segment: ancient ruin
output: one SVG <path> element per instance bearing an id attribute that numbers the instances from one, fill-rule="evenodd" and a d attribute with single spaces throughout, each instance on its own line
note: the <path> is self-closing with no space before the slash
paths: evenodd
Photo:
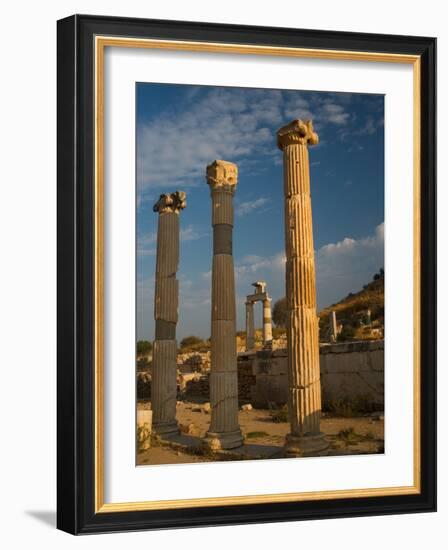
<path id="1" fill-rule="evenodd" d="M 262 301 L 263 305 L 263 348 L 268 349 L 272 346 L 272 330 L 271 299 L 266 291 L 266 283 L 263 281 L 257 281 L 252 284 L 255 288 L 255 293 L 251 294 L 246 297 L 246 351 L 254 350 L 255 346 L 254 306 L 258 301 Z"/>
<path id="2" fill-rule="evenodd" d="M 176 276 L 179 260 L 179 212 L 186 207 L 186 196 L 184 192 L 162 194 L 152 209 L 159 214 L 158 222 L 156 268 L 155 297 L 154 301 L 155 337 L 153 352 L 152 367 L 151 399 L 153 415 L 153 431 L 160 436 L 167 437 L 178 434 L 179 430 L 176 418 L 177 386 L 177 357 L 176 326 L 178 319 L 178 300 L 179 290 Z"/>
<path id="3" fill-rule="evenodd" d="M 147 405 L 137 413 L 137 450 L 143 455 L 159 444 L 180 454 L 180 450 L 206 459 L 245 458 L 273 458 L 340 454 L 350 447 L 351 452 L 384 452 L 384 425 L 371 427 L 372 422 L 384 422 L 384 341 L 352 341 L 341 331 L 344 325 L 354 330 L 338 303 L 321 315 L 321 343 L 319 343 L 319 320 L 316 310 L 315 268 L 308 147 L 319 142 L 311 121 L 295 120 L 277 131 L 277 145 L 283 152 L 286 268 L 286 320 L 282 298 L 282 319 L 272 337 L 271 300 L 263 279 L 251 284 L 256 289 L 245 298 L 246 338 L 236 332 L 236 303 L 233 252 L 234 198 L 238 177 L 237 165 L 218 159 L 206 167 L 206 179 L 211 193 L 213 238 L 211 297 L 211 338 L 177 349 L 176 332 L 179 292 L 177 274 L 179 259 L 179 214 L 186 204 L 184 192 L 162 194 L 153 209 L 158 215 L 156 274 L 154 303 L 155 339 L 151 355 L 140 359 L 141 367 L 137 380 L 137 392 L 151 398 L 151 411 Z M 324 392 L 325 411 L 343 414 L 369 411 L 371 416 L 356 421 L 366 435 L 343 439 L 354 421 L 350 418 L 350 426 L 333 436 L 328 430 L 329 418 L 322 419 L 322 427 L 327 437 L 321 431 L 322 388 Z M 383 335 L 377 319 L 373 328 L 371 310 L 356 312 L 354 326 L 369 339 Z M 262 347 L 255 341 L 254 304 L 263 304 Z"/>
<path id="4" fill-rule="evenodd" d="M 235 288 L 232 240 L 233 226 L 233 196 L 236 190 L 238 171 L 235 164 L 221 160 L 216 160 L 207 167 L 206 178 L 211 192 L 213 237 L 211 337 L 211 362 L 210 385 L 211 421 L 205 440 L 205 445 L 212 449 L 231 449 L 242 445 L 243 439 L 238 420 L 238 387 L 237 368 Z"/>
<path id="5" fill-rule="evenodd" d="M 315 268 L 310 187 L 308 146 L 318 144 L 318 135 L 314 132 L 312 121 L 295 120 L 277 131 L 277 145 L 283 152 L 284 180 L 285 222 L 286 280 L 288 364 L 289 392 L 288 407 L 291 432 L 286 437 L 285 450 L 286 456 L 302 456 L 322 452 L 329 445 L 320 429 L 321 407 L 321 398 L 318 327 L 316 309 Z"/>

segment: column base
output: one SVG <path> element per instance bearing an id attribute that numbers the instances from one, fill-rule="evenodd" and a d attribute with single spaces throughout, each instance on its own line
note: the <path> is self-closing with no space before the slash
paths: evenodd
<path id="1" fill-rule="evenodd" d="M 224 432 L 220 433 L 216 432 L 207 432 L 205 438 L 203 441 L 203 446 L 212 451 L 216 451 L 229 449 L 233 449 L 239 447 L 243 445 L 244 439 L 240 429 L 230 432 Z"/>
<path id="2" fill-rule="evenodd" d="M 329 447 L 329 443 L 322 432 L 303 436 L 296 436 L 292 434 L 287 434 L 284 448 L 286 457 L 302 457 L 319 455 Z"/>
<path id="3" fill-rule="evenodd" d="M 179 427 L 176 420 L 169 422 L 162 422 L 155 424 L 153 424 L 152 429 L 153 433 L 159 436 L 163 439 L 168 438 L 172 436 L 178 435 L 180 432 Z"/>

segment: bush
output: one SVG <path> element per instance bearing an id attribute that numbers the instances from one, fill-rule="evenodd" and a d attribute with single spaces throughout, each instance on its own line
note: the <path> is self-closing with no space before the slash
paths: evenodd
<path id="1" fill-rule="evenodd" d="M 191 335 L 182 339 L 180 343 L 180 347 L 182 348 L 187 347 L 198 344 L 203 343 L 202 339 L 196 336 L 192 335 Z"/>
<path id="2" fill-rule="evenodd" d="M 199 341 L 201 342 L 195 344 L 184 346 L 186 347 L 181 347 L 180 352 L 183 353 L 191 353 L 189 352 L 204 353 L 210 351 L 211 347 L 211 343 L 207 341 Z"/>
<path id="3" fill-rule="evenodd" d="M 278 338 L 282 337 L 286 335 L 286 329 L 282 327 L 276 327 L 272 329 L 272 334 L 274 338 Z"/>
<path id="4" fill-rule="evenodd" d="M 287 306 L 286 297 L 283 297 L 275 302 L 272 314 L 272 318 L 274 322 L 277 327 L 286 327 L 287 311 Z"/>
<path id="5" fill-rule="evenodd" d="M 136 350 L 137 348 L 137 355 L 145 355 L 151 352 L 153 347 L 151 341 L 141 340 L 137 342 Z"/>
<path id="6" fill-rule="evenodd" d="M 280 409 L 273 409 L 270 411 L 270 415 L 273 423 L 284 423 L 289 422 L 287 405 L 285 405 Z"/>

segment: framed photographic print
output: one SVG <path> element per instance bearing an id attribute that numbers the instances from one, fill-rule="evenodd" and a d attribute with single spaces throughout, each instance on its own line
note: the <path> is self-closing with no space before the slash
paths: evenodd
<path id="1" fill-rule="evenodd" d="M 58 528 L 74 534 L 115 531 L 434 511 L 436 498 L 435 407 L 436 270 L 435 193 L 435 39 L 76 15 L 58 22 Z"/>

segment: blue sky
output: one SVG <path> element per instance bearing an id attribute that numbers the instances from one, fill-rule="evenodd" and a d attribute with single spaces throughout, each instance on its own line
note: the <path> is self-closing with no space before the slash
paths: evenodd
<path id="1" fill-rule="evenodd" d="M 151 209 L 161 193 L 181 190 L 187 192 L 187 208 L 180 213 L 181 235 L 181 253 L 178 277 L 180 284 L 178 340 L 191 333 L 208 339 L 210 333 L 211 206 L 209 190 L 205 178 L 205 166 L 217 158 L 235 162 L 239 169 L 239 181 L 235 197 L 234 253 L 237 301 L 237 329 L 244 330 L 244 301 L 253 281 L 266 279 L 268 291 L 274 302 L 284 295 L 284 236 L 282 152 L 276 148 L 276 130 L 295 118 L 312 119 L 321 142 L 310 149 L 310 165 L 318 309 L 324 307 L 361 288 L 384 263 L 384 97 L 379 95 L 139 83 L 136 90 L 137 98 L 137 338 L 153 340 L 154 334 L 153 306 L 157 216 Z M 261 326 L 261 307 L 256 313 L 256 325 Z"/>

